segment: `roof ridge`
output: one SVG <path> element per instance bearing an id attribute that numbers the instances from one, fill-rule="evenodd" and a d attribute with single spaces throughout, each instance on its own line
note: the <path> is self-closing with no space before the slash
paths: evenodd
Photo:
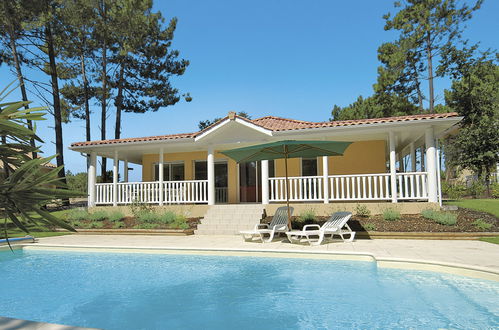
<path id="1" fill-rule="evenodd" d="M 267 118 L 273 119 L 289 121 L 289 122 L 302 123 L 308 124 L 312 123 L 316 124 L 321 122 L 316 122 L 300 120 L 287 118 L 275 116 L 269 115 L 267 116 L 266 116 L 254 119 L 251 121 L 255 121 L 265 119 L 269 119 Z"/>

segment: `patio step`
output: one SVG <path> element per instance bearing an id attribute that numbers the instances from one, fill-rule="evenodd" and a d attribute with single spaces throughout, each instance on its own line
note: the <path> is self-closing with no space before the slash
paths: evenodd
<path id="1" fill-rule="evenodd" d="M 214 205 L 209 208 L 195 231 L 195 234 L 200 235 L 235 235 L 239 234 L 239 231 L 253 229 L 256 224 L 259 224 L 264 215 L 264 207 L 260 204 L 235 204 L 233 205 Z"/>

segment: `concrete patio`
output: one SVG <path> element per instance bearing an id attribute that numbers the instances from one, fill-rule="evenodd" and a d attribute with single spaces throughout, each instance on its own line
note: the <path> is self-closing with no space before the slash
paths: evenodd
<path id="1" fill-rule="evenodd" d="M 489 271 L 495 273 L 499 276 L 499 245 L 480 241 L 466 240 L 416 240 L 394 239 L 356 240 L 350 243 L 344 243 L 339 240 L 318 246 L 314 246 L 290 244 L 283 238 L 278 238 L 271 243 L 245 242 L 238 236 L 205 236 L 201 235 L 185 236 L 157 236 L 135 235 L 69 235 L 56 237 L 42 238 L 33 245 L 39 247 L 48 246 L 71 247 L 118 248 L 164 249 L 183 250 L 206 250 L 260 252 L 285 252 L 304 253 L 361 255 L 370 256 L 379 262 L 393 260 L 407 260 L 425 263 L 431 263 L 449 265 L 456 267 L 460 266 Z"/>

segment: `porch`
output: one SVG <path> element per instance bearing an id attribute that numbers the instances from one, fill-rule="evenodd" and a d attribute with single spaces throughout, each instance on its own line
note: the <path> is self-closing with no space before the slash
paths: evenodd
<path id="1" fill-rule="evenodd" d="M 202 132 L 129 139 L 81 142 L 72 145 L 71 149 L 89 155 L 88 182 L 88 207 L 99 205 L 127 205 L 135 203 L 162 205 L 260 203 L 264 205 L 283 203 L 286 199 L 285 177 L 281 160 L 237 164 L 217 151 L 250 145 L 287 139 L 292 140 L 319 140 L 348 141 L 352 143 L 343 156 L 321 157 L 314 159 L 290 159 L 289 198 L 294 203 L 381 202 L 440 202 L 438 139 L 453 130 L 461 118 L 454 114 L 422 115 L 342 122 L 313 123 L 271 117 L 249 120 L 230 113 L 227 117 Z M 113 183 L 96 183 L 97 156 L 113 159 Z M 128 162 L 142 165 L 142 182 L 128 182 Z M 122 164 L 122 182 L 119 181 L 120 164 Z M 281 129 L 283 121 L 292 128 Z"/>
<path id="2" fill-rule="evenodd" d="M 428 172 L 408 172 L 395 174 L 395 186 L 391 185 L 392 179 L 390 173 L 348 175 L 315 176 L 289 177 L 289 183 L 290 202 L 321 202 L 325 203 L 347 201 L 429 201 Z M 134 203 L 156 204 L 161 205 L 184 204 L 209 204 L 209 180 L 190 180 L 186 181 L 123 182 L 109 183 L 95 183 L 95 205 L 126 205 Z M 262 177 L 261 187 L 268 186 L 267 190 L 262 188 L 262 204 L 286 202 L 285 177 L 266 178 Z M 215 188 L 215 203 L 227 203 L 227 188 Z"/>

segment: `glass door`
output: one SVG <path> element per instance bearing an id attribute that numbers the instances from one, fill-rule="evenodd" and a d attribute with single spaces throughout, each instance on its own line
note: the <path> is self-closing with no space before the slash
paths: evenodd
<path id="1" fill-rule="evenodd" d="M 239 176 L 240 198 L 240 203 L 244 203 L 261 202 L 261 196 L 260 177 L 261 171 L 259 162 L 248 162 L 244 163 L 239 163 Z"/>

